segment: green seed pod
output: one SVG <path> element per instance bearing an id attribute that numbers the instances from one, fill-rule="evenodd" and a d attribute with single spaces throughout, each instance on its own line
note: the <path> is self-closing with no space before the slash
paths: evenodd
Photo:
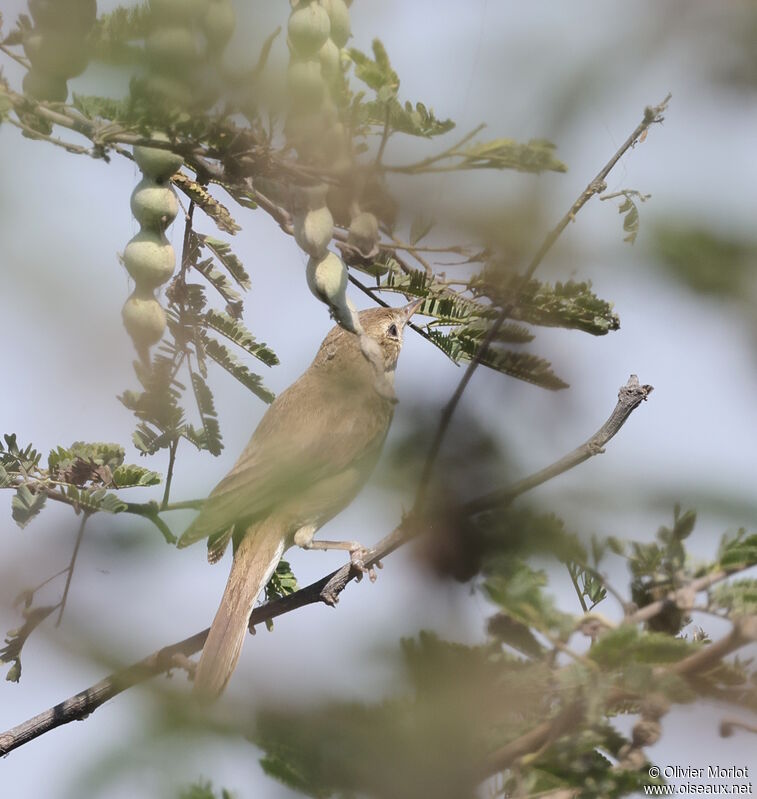
<path id="1" fill-rule="evenodd" d="M 328 12 L 316 2 L 309 0 L 293 10 L 289 18 L 288 27 L 288 34 L 290 45 L 299 56 L 306 57 L 316 54 L 329 37 L 330 31 L 330 24 Z"/>
<path id="2" fill-rule="evenodd" d="M 308 262 L 306 272 L 308 285 L 312 293 L 320 300 L 330 305 L 341 304 L 345 299 L 346 290 L 348 279 L 347 270 L 341 259 L 335 253 L 329 252 L 323 257 L 319 258 L 311 257 Z"/>
<path id="3" fill-rule="evenodd" d="M 88 61 L 87 49 L 80 38 L 60 31 L 52 30 L 39 31 L 35 30 L 26 35 L 23 43 L 24 51 L 34 67 L 42 73 L 68 79 L 79 75 L 86 68 Z"/>
<path id="4" fill-rule="evenodd" d="M 123 263 L 139 289 L 154 289 L 168 281 L 174 272 L 175 264 L 175 256 L 174 249 L 163 234 L 148 230 L 142 230 L 127 245 L 123 254 Z"/>
<path id="5" fill-rule="evenodd" d="M 127 300 L 122 309 L 122 318 L 125 327 L 141 356 L 145 357 L 150 346 L 158 342 L 164 333 L 166 326 L 166 315 L 160 304 L 150 292 L 141 291 L 137 289 Z"/>
<path id="6" fill-rule="evenodd" d="M 135 188 L 131 196 L 130 204 L 132 213 L 143 228 L 159 231 L 165 230 L 173 221 L 178 213 L 179 206 L 175 191 L 168 185 L 158 183 L 149 178 L 144 178 Z"/>
<path id="7" fill-rule="evenodd" d="M 374 215 L 365 211 L 354 216 L 351 221 L 348 234 L 348 243 L 354 247 L 365 257 L 372 257 L 376 252 L 379 237 L 378 226 L 378 221 Z"/>
<path id="8" fill-rule="evenodd" d="M 35 100 L 57 102 L 63 102 L 67 99 L 68 93 L 67 83 L 65 79 L 60 77 L 43 73 L 33 68 L 24 75 L 22 86 L 24 93 Z"/>
<path id="9" fill-rule="evenodd" d="M 155 68 L 183 76 L 192 66 L 199 56 L 195 35 L 191 30 L 183 27 L 175 26 L 163 28 L 156 28 L 146 38 L 146 54 L 149 61 Z"/>
<path id="10" fill-rule="evenodd" d="M 348 275 L 346 267 L 340 258 L 332 252 L 328 252 L 323 258 L 319 259 L 311 257 L 308 262 L 306 272 L 308 285 L 314 295 L 329 306 L 334 317 L 339 323 L 353 332 L 357 332 L 359 322 L 353 306 L 345 294 L 348 281 Z"/>
<path id="11" fill-rule="evenodd" d="M 183 158 L 169 150 L 136 145 L 133 149 L 135 160 L 140 169 L 145 176 L 159 182 L 167 180 L 183 165 Z M 160 132 L 152 133 L 151 138 L 160 141 L 169 141 L 168 136 Z"/>
<path id="12" fill-rule="evenodd" d="M 320 0 L 321 5 L 327 13 L 330 21 L 330 36 L 339 49 L 345 46 L 351 34 L 349 10 L 347 4 L 342 0 Z"/>
<path id="13" fill-rule="evenodd" d="M 322 75 L 328 80 L 333 80 L 340 72 L 341 59 L 340 50 L 331 38 L 328 38 L 318 52 Z"/>
<path id="14" fill-rule="evenodd" d="M 84 33 L 88 32 L 95 22 L 97 11 L 96 0 L 28 0 L 28 5 L 31 16 L 37 26 L 50 29 L 73 31 Z"/>
<path id="15" fill-rule="evenodd" d="M 328 207 L 324 205 L 320 208 L 310 210 L 303 214 L 296 215 L 294 221 L 294 237 L 300 248 L 314 258 L 322 258 L 325 254 L 333 236 L 333 219 Z"/>
<path id="16" fill-rule="evenodd" d="M 321 73 L 320 63 L 316 61 L 295 61 L 290 64 L 288 70 L 288 85 L 293 102 L 305 109 L 313 109 L 319 107 L 323 99 L 325 88 Z"/>
<path id="17" fill-rule="evenodd" d="M 211 0 L 203 19 L 203 27 L 208 43 L 208 51 L 214 54 L 220 53 L 226 46 L 233 34 L 236 22 L 235 12 L 230 0 Z"/>

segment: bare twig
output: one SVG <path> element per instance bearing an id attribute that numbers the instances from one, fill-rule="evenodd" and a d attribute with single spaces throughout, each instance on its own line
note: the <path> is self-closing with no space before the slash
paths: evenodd
<path id="1" fill-rule="evenodd" d="M 439 153 L 424 159 L 416 163 L 402 166 L 383 166 L 384 170 L 388 172 L 395 172 L 409 174 L 428 171 L 431 166 L 437 162 L 446 158 L 455 156 L 460 147 L 467 143 L 486 127 L 485 123 L 479 125 L 454 144 L 445 150 Z"/>
<path id="2" fill-rule="evenodd" d="M 84 510 L 78 531 L 71 559 L 69 565 L 66 570 L 67 574 L 64 590 L 60 603 L 58 616 L 55 624 L 56 628 L 60 625 L 66 605 L 69 591 L 79 550 L 83 536 L 85 527 L 89 517 L 89 513 Z"/>
<path id="3" fill-rule="evenodd" d="M 473 514 L 499 506 L 508 504 L 519 495 L 536 487 L 573 468 L 579 464 L 604 451 L 604 447 L 618 432 L 633 412 L 649 395 L 653 390 L 653 386 L 640 384 L 636 375 L 631 375 L 627 383 L 618 391 L 618 401 L 612 413 L 602 427 L 584 443 L 558 461 L 543 469 L 506 488 L 495 491 L 468 502 L 464 507 L 466 513 Z"/>
<path id="4" fill-rule="evenodd" d="M 756 734 L 757 734 L 757 725 L 748 724 L 742 720 L 728 717 L 722 720 L 720 726 L 720 735 L 723 737 L 729 737 L 733 734 L 734 730 L 739 729 Z"/>
<path id="5" fill-rule="evenodd" d="M 425 501 L 430 479 L 441 445 L 458 404 L 480 361 L 481 354 L 485 352 L 495 339 L 503 324 L 514 308 L 520 291 L 532 277 L 546 255 L 564 230 L 590 198 L 606 189 L 605 179 L 619 160 L 639 139 L 648 130 L 650 126 L 663 120 L 663 113 L 670 99 L 670 94 L 658 106 L 646 108 L 642 120 L 621 146 L 587 186 L 557 224 L 548 234 L 521 277 L 513 300 L 505 305 L 478 348 L 477 352 L 466 369 L 454 393 L 442 412 L 441 418 L 427 456 L 416 496 L 415 508 L 421 509 Z"/>

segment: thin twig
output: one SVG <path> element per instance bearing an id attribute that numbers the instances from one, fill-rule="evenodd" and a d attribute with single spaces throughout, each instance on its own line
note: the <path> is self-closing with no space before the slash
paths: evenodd
<path id="1" fill-rule="evenodd" d="M 445 150 L 435 155 L 430 156 L 414 164 L 399 166 L 384 166 L 383 168 L 386 172 L 413 173 L 427 171 L 427 168 L 439 161 L 456 155 L 458 149 L 468 142 L 487 126 L 484 123 L 480 124 L 457 142 Z"/>
<path id="2" fill-rule="evenodd" d="M 178 436 L 177 438 L 172 439 L 169 446 L 169 460 L 167 470 L 165 486 L 164 492 L 160 508 L 162 510 L 166 510 L 169 503 L 170 492 L 177 450 L 179 441 Z"/>
<path id="3" fill-rule="evenodd" d="M 552 479 L 594 456 L 603 453 L 604 447 L 618 432 L 628 419 L 633 411 L 646 399 L 653 390 L 653 386 L 640 384 L 637 375 L 631 375 L 627 383 L 619 389 L 617 404 L 603 426 L 585 442 L 556 462 L 508 487 L 494 491 L 470 501 L 464 505 L 464 511 L 468 514 L 475 514 L 496 507 L 505 506 L 518 496 Z"/>
<path id="4" fill-rule="evenodd" d="M 582 192 L 559 222 L 548 234 L 523 274 L 514 293 L 514 299 L 505 305 L 486 335 L 468 366 L 451 398 L 442 411 L 441 418 L 427 456 L 416 495 L 415 506 L 416 510 L 421 510 L 424 505 L 432 472 L 444 438 L 458 404 L 480 361 L 482 355 L 494 341 L 503 324 L 514 308 L 520 290 L 527 284 L 546 255 L 564 230 L 590 198 L 606 189 L 605 179 L 618 161 L 654 123 L 662 122 L 664 111 L 672 95 L 668 95 L 658 106 L 646 108 L 642 120 L 626 140 Z"/>
<path id="5" fill-rule="evenodd" d="M 89 517 L 89 513 L 84 510 L 78 531 L 72 556 L 69 565 L 66 570 L 67 576 L 63 594 L 60 602 L 59 611 L 55 626 L 58 627 L 61 623 L 66 604 L 75 566 L 85 527 Z"/>
<path id="6" fill-rule="evenodd" d="M 3 44 L 0 44 L 0 51 L 4 53 L 9 57 L 28 70 L 31 66 L 30 62 L 24 57 L 17 54 L 9 47 Z"/>
<path id="7" fill-rule="evenodd" d="M 23 131 L 29 138 L 47 141 L 47 142 L 63 149 L 72 154 L 80 154 L 92 156 L 94 152 L 89 148 L 67 142 L 47 134 L 41 132 L 29 126 L 18 120 L 8 117 L 7 121 L 12 125 Z"/>
<path id="8" fill-rule="evenodd" d="M 391 132 L 390 129 L 390 104 L 387 102 L 385 112 L 385 117 L 381 140 L 379 146 L 374 164 L 377 168 L 381 166 L 381 161 Z"/>

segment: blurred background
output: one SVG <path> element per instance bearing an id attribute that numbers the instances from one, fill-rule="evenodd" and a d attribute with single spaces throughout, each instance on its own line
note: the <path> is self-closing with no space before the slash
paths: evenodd
<path id="1" fill-rule="evenodd" d="M 526 264 L 543 236 L 639 122 L 644 108 L 673 93 L 666 120 L 625 156 L 609 176 L 607 193 L 633 188 L 645 194 L 636 243 L 626 244 L 617 200 L 592 200 L 563 235 L 538 272 L 542 280 L 591 279 L 596 294 L 615 303 L 621 330 L 596 338 L 577 331 L 539 329 L 533 347 L 571 387 L 552 393 L 479 368 L 464 399 L 450 446 L 466 438 L 466 425 L 485 424 L 506 456 L 502 476 L 519 477 L 552 462 L 594 433 L 614 406 L 618 389 L 633 372 L 656 389 L 602 455 L 539 489 L 531 498 L 582 533 L 651 539 L 677 502 L 700 513 L 690 549 L 701 558 L 712 558 L 723 531 L 757 523 L 754 482 L 757 471 L 755 212 L 757 103 L 757 6 L 750 2 L 545 3 L 354 0 L 351 45 L 368 52 L 373 36 L 382 40 L 401 79 L 400 97 L 422 102 L 458 126 L 439 143 L 390 141 L 384 161 L 403 164 L 486 122 L 488 137 L 550 138 L 568 173 L 433 175 L 413 182 L 411 200 L 438 218 L 453 208 L 501 217 L 520 264 Z M 116 256 L 138 229 L 128 207 L 138 170 L 117 156 L 108 165 L 24 138 L 8 124 L 0 127 L 0 235 L 3 263 L 0 428 L 43 451 L 81 439 L 120 442 L 133 462 L 133 417 L 115 398 L 134 384 L 132 346 L 121 325 L 121 305 L 131 289 Z M 228 562 L 210 568 L 201 545 L 176 553 L 147 522 L 121 517 L 95 517 L 86 531 L 62 627 L 46 622 L 26 644 L 21 683 L 0 682 L 0 727 L 6 729 L 91 684 L 112 670 L 209 625 L 226 581 Z M 408 549 L 389 557 L 377 583 L 350 586 L 336 611 L 314 606 L 276 620 L 274 632 L 249 639 L 224 703 L 254 708 L 334 698 L 362 700 L 386 697 L 405 680 L 397 661 L 398 639 L 426 629 L 467 644 L 481 640 L 491 607 L 468 586 L 435 579 Z M 150 683 L 113 700 L 84 722 L 65 726 L 12 753 L 0 766 L 5 792 L 19 796 L 173 796 L 178 783 L 206 777 L 246 798 L 296 795 L 262 774 L 256 751 L 247 740 L 208 738 L 199 750 L 167 735 L 159 746 L 143 729 L 161 725 Z M 245 316 L 249 328 L 276 351 L 282 364 L 262 373 L 267 386 L 279 393 L 307 367 L 331 322 L 303 280 L 306 257 L 265 212 L 237 210 L 243 229 L 231 243 L 253 278 Z M 396 380 L 400 402 L 377 478 L 321 535 L 373 544 L 395 526 L 412 500 L 414 485 L 396 488 L 394 448 L 424 419 L 435 419 L 463 372 L 415 334 L 407 336 Z M 0 630 L 19 626 L 15 596 L 67 565 L 79 522 L 66 507 L 49 507 L 24 531 L 10 520 L 10 492 L 0 522 Z M 266 408 L 218 369 L 211 376 L 226 446 L 219 458 L 183 451 L 172 499 L 203 498 L 232 465 Z M 753 739 L 718 737 L 718 706 L 679 707 L 666 717 L 662 741 L 648 752 L 661 763 L 757 767 Z M 278 3 L 237 3 L 237 28 L 227 58 L 250 65 L 273 28 L 286 23 L 289 5 Z M 128 74 L 94 63 L 69 88 L 85 94 L 127 92 Z M 341 554 L 291 551 L 290 561 L 302 585 L 343 563 Z M 563 609 L 579 612 L 567 574 L 553 571 L 549 583 Z M 26 4 L 4 0 L 2 11 L 7 28 Z M 12 86 L 20 87 L 21 69 L 4 57 L 3 69 Z M 286 64 L 286 47 L 280 37 L 273 46 L 272 69 Z M 192 515 L 177 513 L 170 521 L 179 533 Z M 182 237 L 178 223 L 168 232 L 178 250 Z M 213 226 L 198 214 L 198 229 L 213 234 Z M 166 463 L 154 458 L 150 467 L 165 473 Z M 117 5 L 99 0 L 100 13 Z M 54 601 L 61 585 L 47 586 Z"/>

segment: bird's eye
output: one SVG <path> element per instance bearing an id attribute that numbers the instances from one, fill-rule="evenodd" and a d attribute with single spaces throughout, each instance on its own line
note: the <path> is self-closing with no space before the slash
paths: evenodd
<path id="1" fill-rule="evenodd" d="M 389 327 L 387 332 L 389 336 L 396 338 L 398 338 L 398 329 L 396 324 L 392 323 Z"/>

